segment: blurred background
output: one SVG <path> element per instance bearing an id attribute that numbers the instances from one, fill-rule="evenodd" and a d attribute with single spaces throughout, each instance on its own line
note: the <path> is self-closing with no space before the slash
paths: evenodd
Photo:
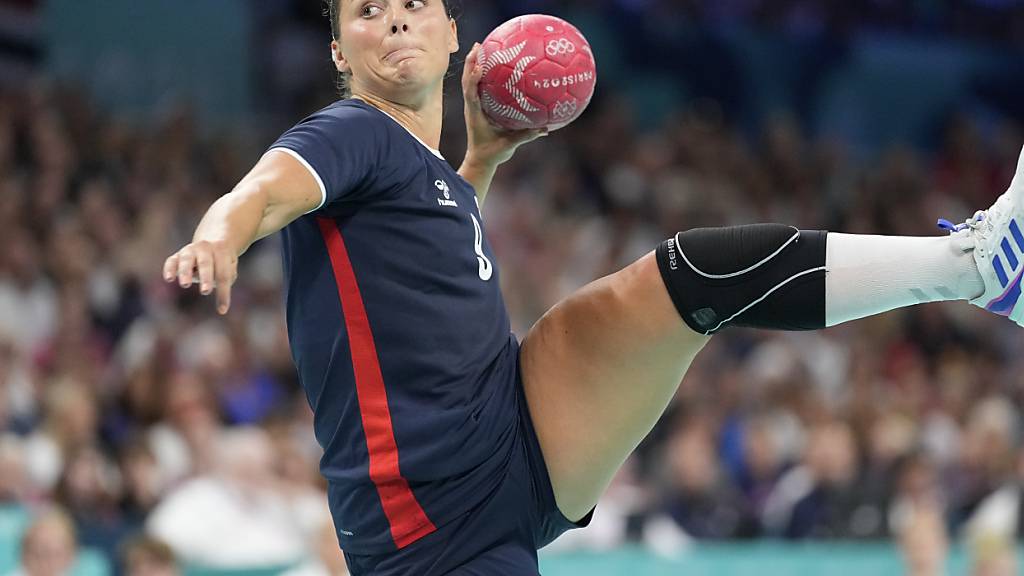
<path id="1" fill-rule="evenodd" d="M 320 0 L 0 0 L 0 575 L 345 574 L 328 515 L 309 410 L 291 364 L 283 317 L 277 238 L 260 242 L 244 257 L 231 315 L 218 319 L 212 302 L 164 285 L 159 274 L 164 258 L 187 241 L 204 210 L 239 179 L 282 131 L 335 98 L 327 23 Z M 1024 138 L 1024 1 L 1003 0 L 456 0 L 464 50 L 506 18 L 533 11 L 562 15 L 582 29 L 594 46 L 600 69 L 596 101 L 576 124 L 526 148 L 500 170 L 485 208 L 488 232 L 500 262 L 514 328 L 521 336 L 551 304 L 593 279 L 618 269 L 682 228 L 768 221 L 861 233 L 932 235 L 938 216 L 961 221 L 1006 189 Z M 1021 331 L 962 303 L 918 307 L 814 334 L 775 334 L 738 329 L 715 338 L 686 378 L 668 413 L 614 482 L 591 528 L 566 535 L 541 555 L 545 575 L 680 574 L 1004 575 L 1021 573 L 1017 556 L 1024 529 L 1024 459 L 1020 411 L 1024 396 Z M 460 96 L 451 81 L 442 152 L 457 166 L 465 149 Z"/>

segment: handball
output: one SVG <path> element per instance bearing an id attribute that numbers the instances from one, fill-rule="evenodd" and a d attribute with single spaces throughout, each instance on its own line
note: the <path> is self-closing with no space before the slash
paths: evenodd
<path id="1" fill-rule="evenodd" d="M 596 83 L 596 64 L 590 45 L 579 30 L 564 20 L 552 16 L 535 14 L 517 17 L 496 28 L 481 44 L 479 59 L 483 74 L 479 87 L 482 109 L 493 123 L 503 128 L 513 130 L 546 128 L 550 131 L 563 127 L 577 118 L 591 101 Z"/>

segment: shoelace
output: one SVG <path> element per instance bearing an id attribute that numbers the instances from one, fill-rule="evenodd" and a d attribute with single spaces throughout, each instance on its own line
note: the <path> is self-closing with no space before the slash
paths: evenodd
<path id="1" fill-rule="evenodd" d="M 979 210 L 970 218 L 962 224 L 957 225 L 945 219 L 938 220 L 938 228 L 955 233 L 968 229 L 983 239 L 987 237 L 998 223 L 1002 222 L 1004 216 L 1010 209 L 1010 193 L 1005 193 L 996 200 L 994 205 L 987 210 Z"/>
<path id="2" fill-rule="evenodd" d="M 946 219 L 939 219 L 937 223 L 939 228 L 954 233 L 970 228 L 974 230 L 979 230 L 982 224 L 987 219 L 987 212 L 979 209 L 972 217 L 962 224 L 957 225 Z"/>

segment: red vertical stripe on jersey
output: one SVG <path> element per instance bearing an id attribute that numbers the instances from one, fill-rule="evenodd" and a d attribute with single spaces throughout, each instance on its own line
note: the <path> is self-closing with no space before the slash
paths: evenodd
<path id="1" fill-rule="evenodd" d="M 387 397 L 375 344 L 365 308 L 343 238 L 335 222 L 326 218 L 318 218 L 318 223 L 327 246 L 340 298 L 351 351 L 358 401 L 369 454 L 369 475 L 376 487 L 397 548 L 402 548 L 436 530 L 415 498 L 406 480 L 400 474 L 398 454 Z"/>

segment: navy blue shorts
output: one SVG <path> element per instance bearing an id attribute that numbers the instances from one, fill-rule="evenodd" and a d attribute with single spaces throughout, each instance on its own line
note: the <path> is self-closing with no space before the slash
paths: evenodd
<path id="1" fill-rule="evenodd" d="M 539 576 L 537 551 L 568 530 L 586 526 L 590 520 L 590 514 L 578 523 L 571 522 L 558 510 L 547 470 L 528 410 L 521 379 L 517 377 L 514 411 L 519 419 L 518 433 L 508 454 L 494 455 L 506 459 L 504 481 L 476 508 L 401 550 L 381 555 L 363 555 L 344 553 L 352 576 Z"/>

